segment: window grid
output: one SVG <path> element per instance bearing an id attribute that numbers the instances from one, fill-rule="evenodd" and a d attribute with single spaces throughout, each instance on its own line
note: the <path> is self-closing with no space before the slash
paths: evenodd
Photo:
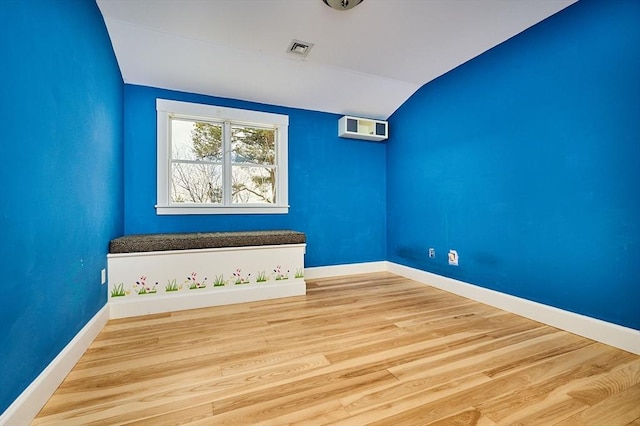
<path id="1" fill-rule="evenodd" d="M 162 100 L 157 101 L 158 111 L 158 203 L 156 207 L 159 214 L 246 213 L 284 213 L 288 212 L 287 195 L 287 177 L 286 150 L 288 117 L 281 115 Z M 193 135 L 191 139 L 193 154 L 179 153 L 179 145 L 185 143 L 176 140 L 174 127 L 178 122 L 208 125 L 221 127 L 219 151 L 212 148 L 209 157 L 205 149 L 197 155 Z M 210 176 L 214 177 L 216 167 L 221 169 L 221 202 L 216 203 L 217 182 L 213 177 L 204 190 L 200 184 L 198 198 L 190 194 L 192 203 L 185 203 L 185 197 L 178 195 L 175 170 L 197 165 L 211 167 Z M 275 119 L 275 122 L 252 120 L 246 120 L 253 114 L 262 119 Z M 220 117 L 221 113 L 228 116 L 236 113 L 240 116 L 237 120 Z M 162 136 L 166 137 L 165 147 L 166 161 L 162 157 Z M 209 198 L 200 198 L 206 190 Z M 163 161 L 167 170 L 162 170 Z M 167 134 L 163 135 L 163 125 Z M 242 135 L 245 131 L 250 136 Z M 185 106 L 190 107 L 180 111 Z"/>

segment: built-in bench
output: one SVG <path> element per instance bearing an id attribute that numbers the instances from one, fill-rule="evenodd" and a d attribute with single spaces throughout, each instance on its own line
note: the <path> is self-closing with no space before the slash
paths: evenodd
<path id="1" fill-rule="evenodd" d="M 305 233 L 285 230 L 268 231 L 158 234 L 130 235 L 114 239 L 110 243 L 108 258 L 108 271 L 110 314 L 111 318 L 118 318 L 164 312 L 301 295 L 306 294 L 306 284 L 304 280 L 304 256 L 306 245 Z"/>

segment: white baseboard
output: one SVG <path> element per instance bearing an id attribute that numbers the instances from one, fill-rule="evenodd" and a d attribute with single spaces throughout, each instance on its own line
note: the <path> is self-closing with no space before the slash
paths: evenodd
<path id="1" fill-rule="evenodd" d="M 413 268 L 389 262 L 387 271 L 479 302 L 480 302 L 581 336 L 636 354 L 640 354 L 640 330 L 633 329 L 528 300 L 431 273 Z"/>
<path id="2" fill-rule="evenodd" d="M 149 297 L 145 295 L 126 300 L 110 301 L 110 319 L 122 318 L 200 308 L 272 299 L 286 297 L 306 295 L 306 282 L 302 279 L 291 279 L 274 283 L 254 284 L 247 284 L 221 287 L 212 292 L 199 292 L 199 290 L 193 290 L 189 293 L 170 295 L 153 295 Z"/>
<path id="3" fill-rule="evenodd" d="M 377 261 L 375 262 L 370 262 L 349 264 L 328 266 L 305 268 L 305 278 L 310 279 L 315 279 L 332 277 L 344 275 L 349 275 L 387 271 L 387 261 Z"/>
<path id="4" fill-rule="evenodd" d="M 109 320 L 109 306 L 105 305 L 77 334 L 36 378 L 0 416 L 0 426 L 22 426 L 30 424 L 35 417 L 72 369 Z"/>

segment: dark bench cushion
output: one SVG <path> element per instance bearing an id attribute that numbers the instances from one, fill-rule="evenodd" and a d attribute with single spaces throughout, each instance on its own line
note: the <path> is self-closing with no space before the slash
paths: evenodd
<path id="1" fill-rule="evenodd" d="M 183 233 L 130 235 L 114 239 L 110 242 L 109 253 L 126 253 L 162 251 L 233 247 L 292 244 L 306 243 L 305 233 L 286 230 L 270 231 L 223 232 L 203 233 Z"/>

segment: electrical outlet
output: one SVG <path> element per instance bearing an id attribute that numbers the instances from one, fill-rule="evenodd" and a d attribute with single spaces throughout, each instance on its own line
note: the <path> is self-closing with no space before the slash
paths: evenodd
<path id="1" fill-rule="evenodd" d="M 106 269 L 103 268 L 101 271 L 101 283 L 102 285 L 106 283 Z"/>
<path id="2" fill-rule="evenodd" d="M 456 250 L 449 250 L 448 257 L 448 261 L 449 265 L 458 266 L 459 262 L 459 258 L 458 254 Z"/>
<path id="3" fill-rule="evenodd" d="M 434 248 L 430 248 L 429 247 L 428 254 L 430 258 L 434 258 L 435 256 L 435 250 Z"/>

